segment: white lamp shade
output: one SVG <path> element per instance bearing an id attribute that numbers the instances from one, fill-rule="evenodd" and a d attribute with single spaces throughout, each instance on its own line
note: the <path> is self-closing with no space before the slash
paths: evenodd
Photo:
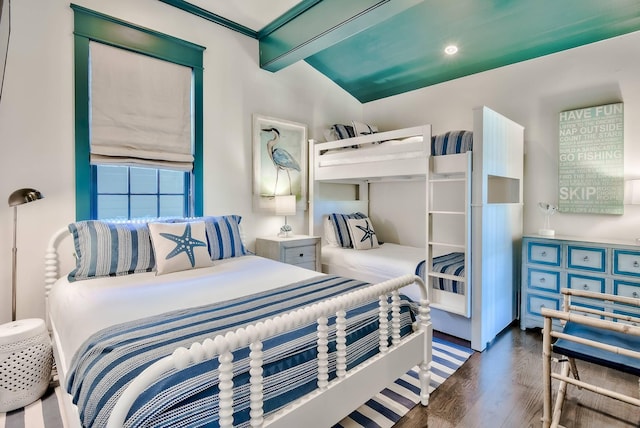
<path id="1" fill-rule="evenodd" d="M 281 216 L 288 216 L 296 214 L 296 195 L 287 195 L 285 196 L 275 196 L 275 214 Z"/>

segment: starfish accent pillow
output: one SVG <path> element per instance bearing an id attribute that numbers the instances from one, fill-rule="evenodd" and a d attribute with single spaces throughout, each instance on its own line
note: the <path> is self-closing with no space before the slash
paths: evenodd
<path id="1" fill-rule="evenodd" d="M 357 250 L 365 250 L 379 247 L 379 243 L 376 236 L 373 226 L 369 218 L 350 219 L 347 220 L 353 248 Z"/>
<path id="2" fill-rule="evenodd" d="M 148 225 L 156 259 L 157 275 L 186 270 L 212 266 L 213 264 L 208 251 L 205 222 L 188 222 L 186 223 L 149 223 Z"/>

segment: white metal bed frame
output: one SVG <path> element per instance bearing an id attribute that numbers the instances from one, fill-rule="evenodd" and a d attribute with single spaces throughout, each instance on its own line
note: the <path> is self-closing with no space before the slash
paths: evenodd
<path id="1" fill-rule="evenodd" d="M 206 359 L 219 358 L 220 406 L 220 427 L 233 427 L 233 364 L 231 351 L 249 345 L 251 350 L 251 427 L 287 427 L 298 426 L 319 427 L 332 426 L 369 399 L 374 391 L 380 391 L 416 365 L 419 369 L 421 405 L 426 406 L 429 400 L 432 330 L 427 292 L 421 279 L 412 275 L 406 275 L 330 299 L 280 316 L 193 344 L 187 349 L 182 347 L 147 368 L 123 392 L 110 416 L 108 427 L 121 428 L 130 407 L 141 392 L 163 373 L 174 367 L 183 368 Z M 265 417 L 262 410 L 262 340 L 272 335 L 293 329 L 314 319 L 318 322 L 318 388 L 275 413 Z M 347 372 L 346 365 L 345 313 L 349 307 L 376 297 L 379 301 L 380 353 Z M 413 283 L 419 284 L 422 297 L 417 321 L 414 326 L 414 333 L 400 338 L 399 299 L 398 289 Z M 59 277 L 61 261 L 59 248 L 70 234 L 65 227 L 54 234 L 48 244 L 45 259 L 45 296 L 47 300 L 52 286 Z M 336 314 L 337 342 L 337 378 L 328 382 L 327 318 Z M 64 393 L 65 419 L 69 426 L 80 426 L 78 412 L 69 395 Z M 392 345 L 387 347 L 388 315 L 391 310 Z M 57 351 L 55 326 L 50 323 L 54 340 L 54 356 L 58 362 L 61 354 Z M 392 296 L 391 305 L 386 302 L 389 292 Z M 59 373 L 62 385 L 66 374 Z M 59 363 L 58 370 L 65 366 Z"/>

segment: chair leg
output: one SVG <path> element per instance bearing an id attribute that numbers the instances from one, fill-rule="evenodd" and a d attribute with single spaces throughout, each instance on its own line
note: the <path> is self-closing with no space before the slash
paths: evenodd
<path id="1" fill-rule="evenodd" d="M 567 382 L 562 379 L 559 384 L 556 400 L 553 412 L 553 418 L 551 422 L 551 427 L 558 427 L 561 415 L 563 404 L 566 396 Z M 570 370 L 570 365 L 568 361 L 563 361 L 561 364 L 561 369 L 560 376 L 564 377 L 568 377 Z"/>
<path id="2" fill-rule="evenodd" d="M 551 423 L 551 402 L 552 394 L 551 387 L 552 389 L 551 380 L 551 338 L 550 334 L 551 330 L 551 319 L 544 317 L 543 340 L 543 382 L 544 394 L 543 411 L 542 424 L 543 428 L 549 428 Z"/>
<path id="3" fill-rule="evenodd" d="M 577 367 L 574 358 L 569 358 L 568 361 L 569 361 L 570 369 L 572 375 L 576 380 L 580 380 Z M 579 386 L 578 385 L 578 389 L 580 390 L 583 388 Z"/>

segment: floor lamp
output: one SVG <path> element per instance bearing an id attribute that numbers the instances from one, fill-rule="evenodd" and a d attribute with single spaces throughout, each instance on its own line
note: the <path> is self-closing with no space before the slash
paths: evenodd
<path id="1" fill-rule="evenodd" d="M 20 205 L 38 200 L 43 198 L 43 195 L 37 190 L 30 188 L 25 188 L 14 191 L 9 197 L 8 202 L 9 206 L 14 208 L 13 225 L 13 236 L 12 259 L 12 321 L 16 321 L 16 277 L 17 255 L 17 249 L 16 245 L 17 239 L 17 206 Z"/>

